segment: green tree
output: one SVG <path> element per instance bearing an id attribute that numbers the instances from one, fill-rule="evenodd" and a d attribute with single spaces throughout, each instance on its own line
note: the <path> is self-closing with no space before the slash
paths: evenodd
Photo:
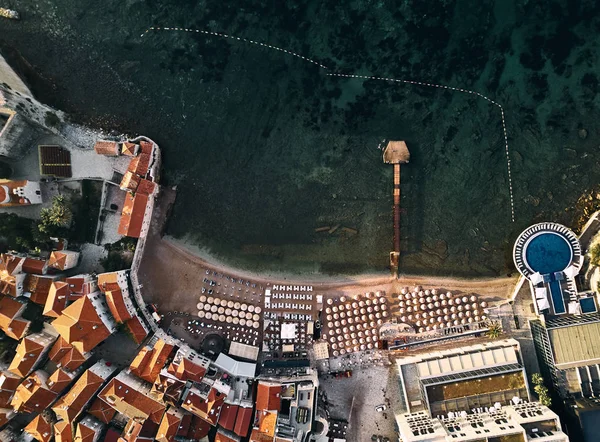
<path id="1" fill-rule="evenodd" d="M 502 333 L 502 328 L 501 324 L 497 321 L 491 321 L 487 323 L 488 330 L 486 336 L 492 339 L 497 339 Z"/>
<path id="2" fill-rule="evenodd" d="M 548 388 L 544 384 L 544 380 L 540 373 L 534 373 L 532 376 L 532 382 L 534 385 L 534 390 L 538 397 L 541 404 L 549 407 L 552 402 L 549 392 Z"/>
<path id="3" fill-rule="evenodd" d="M 599 242 L 595 244 L 590 248 L 590 261 L 593 266 L 600 266 L 600 242 Z"/>
<path id="4" fill-rule="evenodd" d="M 535 385 L 539 385 L 544 383 L 543 378 L 540 373 L 534 373 L 532 376 L 532 383 Z"/>
<path id="5" fill-rule="evenodd" d="M 58 229 L 68 227 L 70 224 L 73 217 L 70 203 L 64 196 L 58 195 L 53 198 L 52 205 L 50 208 L 45 208 L 41 210 L 41 221 L 38 227 L 41 232 L 52 234 Z"/>

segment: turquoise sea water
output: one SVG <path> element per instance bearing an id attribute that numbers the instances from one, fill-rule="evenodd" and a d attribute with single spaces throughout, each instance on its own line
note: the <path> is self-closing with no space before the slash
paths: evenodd
<path id="1" fill-rule="evenodd" d="M 584 190 L 598 183 L 600 152 L 597 129 L 600 5 L 591 1 L 446 1 L 266 2 L 90 0 L 8 1 L 6 5 L 22 12 L 22 22 L 0 21 L 0 50 L 21 70 L 39 98 L 73 114 L 74 119 L 105 128 L 149 135 L 163 147 L 165 183 L 178 186 L 178 197 L 167 232 L 176 236 L 186 235 L 229 261 L 249 267 L 349 273 L 385 269 L 392 244 L 392 169 L 382 163 L 378 146 L 383 139 L 406 139 L 412 162 L 402 168 L 402 272 L 489 275 L 510 273 L 512 241 L 523 228 L 536 220 L 556 220 L 569 224 L 571 214 L 565 212 Z M 186 33 L 141 33 L 152 25 L 187 27 L 217 31 L 266 42 L 317 59 L 335 72 L 376 75 L 449 85 L 478 91 L 504 106 L 508 131 L 517 223 L 511 223 L 506 161 L 499 108 L 474 95 L 433 88 L 369 80 L 328 77 L 316 66 L 280 52 L 218 38 Z M 341 226 L 333 233 L 315 233 L 315 228 Z"/>

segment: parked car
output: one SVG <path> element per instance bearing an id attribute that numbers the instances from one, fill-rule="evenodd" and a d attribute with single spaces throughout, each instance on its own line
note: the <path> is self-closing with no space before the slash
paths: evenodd
<path id="1" fill-rule="evenodd" d="M 382 404 L 377 406 L 376 405 L 375 410 L 378 412 L 382 412 L 386 410 L 387 408 L 388 407 L 384 404 Z"/>

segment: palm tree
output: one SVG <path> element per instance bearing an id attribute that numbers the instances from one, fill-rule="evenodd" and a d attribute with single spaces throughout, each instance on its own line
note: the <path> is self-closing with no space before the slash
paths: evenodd
<path id="1" fill-rule="evenodd" d="M 502 328 L 501 324 L 497 321 L 491 321 L 486 324 L 487 328 L 488 326 L 488 331 L 486 332 L 486 336 L 492 339 L 497 339 L 502 333 Z"/>

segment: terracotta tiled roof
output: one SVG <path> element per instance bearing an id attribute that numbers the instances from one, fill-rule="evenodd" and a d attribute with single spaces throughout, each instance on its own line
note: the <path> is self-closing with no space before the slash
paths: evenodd
<path id="1" fill-rule="evenodd" d="M 124 142 L 122 145 L 121 152 L 123 155 L 132 156 L 132 157 L 137 155 L 137 151 L 139 150 L 139 145 L 131 142 Z"/>
<path id="2" fill-rule="evenodd" d="M 0 254 L 0 272 L 5 272 L 9 275 L 13 275 L 15 272 L 19 271 L 24 261 L 24 258 L 10 254 Z"/>
<path id="3" fill-rule="evenodd" d="M 256 410 L 274 410 L 279 411 L 281 399 L 280 400 L 281 389 L 281 385 L 268 382 L 264 382 L 260 381 L 258 385 L 256 403 Z"/>
<path id="4" fill-rule="evenodd" d="M 70 422 L 62 421 L 61 422 L 55 423 L 54 426 L 55 442 L 73 442 L 73 430 Z"/>
<path id="5" fill-rule="evenodd" d="M 156 441 L 161 442 L 172 442 L 177 434 L 182 419 L 181 417 L 181 413 L 174 412 L 174 410 L 170 408 L 163 416 L 156 435 Z"/>
<path id="6" fill-rule="evenodd" d="M 203 378 L 206 372 L 206 368 L 193 362 L 189 359 L 183 357 L 180 361 L 176 362 L 175 359 L 168 368 L 168 372 L 179 379 L 184 381 L 191 380 L 195 382 L 200 382 Z"/>
<path id="7" fill-rule="evenodd" d="M 21 382 L 22 378 L 8 371 L 4 371 L 0 376 L 0 408 L 10 408 L 10 402 L 16 389 Z"/>
<path id="8" fill-rule="evenodd" d="M 41 415 L 37 415 L 24 429 L 24 431 L 31 435 L 40 442 L 49 442 L 53 437 L 53 430 L 52 425 Z"/>
<path id="9" fill-rule="evenodd" d="M 25 277 L 24 284 L 24 290 L 30 293 L 29 299 L 36 304 L 45 305 L 49 292 L 51 286 L 54 278 L 30 274 Z"/>
<path id="10" fill-rule="evenodd" d="M 25 258 L 24 262 L 23 260 L 22 271 L 25 273 L 29 273 L 41 275 L 45 274 L 47 269 L 48 261 L 35 258 Z"/>
<path id="11" fill-rule="evenodd" d="M 101 399 L 118 411 L 131 419 L 139 418 L 140 419 L 148 419 L 157 424 L 159 423 L 165 410 L 165 405 L 150 397 L 146 394 L 134 388 L 123 382 L 118 377 L 110 380 L 98 395 Z"/>
<path id="12" fill-rule="evenodd" d="M 97 434 L 102 430 L 103 426 L 95 426 L 99 423 L 91 422 L 91 419 L 86 418 L 78 423 L 75 435 L 75 440 L 78 442 L 93 442 Z"/>
<path id="13" fill-rule="evenodd" d="M 57 368 L 48 379 L 47 384 L 49 389 L 55 393 L 59 394 L 66 389 L 69 384 L 73 381 L 74 375 L 65 371 L 61 368 Z"/>
<path id="14" fill-rule="evenodd" d="M 185 386 L 185 382 L 179 380 L 167 374 L 165 374 L 163 369 L 158 376 L 152 388 L 152 393 L 158 398 L 167 403 L 174 404 L 178 403 Z"/>
<path id="15" fill-rule="evenodd" d="M 237 436 L 233 435 L 229 435 L 220 430 L 219 430 L 216 435 L 214 442 L 239 442 L 240 440 Z"/>
<path id="16" fill-rule="evenodd" d="M 8 369 L 11 372 L 22 377 L 26 377 L 35 367 L 36 363 L 38 363 L 42 354 L 46 347 L 32 339 L 30 339 L 30 335 L 21 340 L 16 350 L 16 353 Z"/>
<path id="17" fill-rule="evenodd" d="M 211 428 L 210 424 L 197 416 L 193 416 L 191 424 L 187 434 L 187 438 L 194 440 L 198 440 L 203 438 L 207 436 Z"/>
<path id="18" fill-rule="evenodd" d="M 142 348 L 136 357 L 132 362 L 130 366 L 131 372 L 137 376 L 153 384 L 158 375 L 167 362 L 173 355 L 176 349 L 173 345 L 166 343 L 163 339 L 159 339 L 151 349 L 147 347 Z"/>
<path id="19" fill-rule="evenodd" d="M 97 291 L 97 284 L 95 279 L 91 275 L 85 274 L 74 276 L 65 279 L 65 282 L 69 285 L 69 289 L 71 296 L 78 297 L 86 295 L 93 293 Z"/>
<path id="20" fill-rule="evenodd" d="M 97 278 L 97 283 L 99 290 L 103 292 L 107 291 L 114 290 L 121 288 L 119 284 L 119 276 L 122 275 L 123 271 L 117 271 L 113 272 L 108 272 L 99 274 Z"/>
<path id="21" fill-rule="evenodd" d="M 103 384 L 104 379 L 87 369 L 83 374 L 65 395 L 64 395 L 56 402 L 52 408 L 58 418 L 71 422 L 74 422 L 81 414 L 84 408 L 92 399 Z"/>
<path id="22" fill-rule="evenodd" d="M 238 436 L 243 437 L 247 437 L 249 429 L 253 413 L 253 408 L 247 407 L 240 407 L 237 416 L 235 425 L 233 430 Z"/>
<path id="23" fill-rule="evenodd" d="M 123 176 L 119 186 L 121 190 L 125 191 L 134 192 L 136 191 L 142 178 L 137 175 L 131 171 L 127 171 Z"/>
<path id="24" fill-rule="evenodd" d="M 52 347 L 49 352 L 48 356 L 51 361 L 57 363 L 69 352 L 72 347 L 65 339 L 59 336 L 57 340 Z"/>
<path id="25" fill-rule="evenodd" d="M 106 300 L 108 306 L 111 312 L 117 323 L 123 323 L 132 318 L 132 316 L 129 312 L 125 303 L 124 297 L 122 292 L 119 288 L 115 290 L 105 292 Z"/>
<path id="26" fill-rule="evenodd" d="M 116 412 L 112 407 L 98 397 L 92 403 L 87 411 L 90 414 L 94 416 L 101 421 L 107 424 L 111 421 L 114 416 L 115 416 Z"/>
<path id="27" fill-rule="evenodd" d="M 149 154 L 142 153 L 132 159 L 128 167 L 128 171 L 130 171 L 142 177 L 144 177 L 148 172 L 149 167 L 151 158 Z"/>
<path id="28" fill-rule="evenodd" d="M 85 356 L 74 347 L 72 347 L 59 362 L 63 368 L 73 371 L 78 368 L 91 357 L 91 355 Z"/>
<path id="29" fill-rule="evenodd" d="M 253 429 L 250 438 L 250 442 L 273 442 L 274 440 L 273 436 L 270 436 L 266 434 L 262 433 L 257 429 Z"/>
<path id="30" fill-rule="evenodd" d="M 158 425 L 150 421 L 138 422 L 132 419 L 130 419 L 127 423 L 121 435 L 120 442 L 140 442 L 144 441 L 153 442 L 158 429 Z"/>
<path id="31" fill-rule="evenodd" d="M 153 144 L 147 141 L 143 140 L 141 140 L 139 144 L 140 144 L 140 148 L 142 153 L 148 154 L 152 154 Z"/>
<path id="32" fill-rule="evenodd" d="M 147 195 L 152 195 L 156 187 L 156 184 L 150 180 L 142 179 L 139 184 L 137 188 L 137 193 L 141 193 Z"/>
<path id="33" fill-rule="evenodd" d="M 110 141 L 102 141 L 102 140 L 95 143 L 94 148 L 95 152 L 98 154 L 110 156 L 119 156 L 119 148 L 118 143 Z"/>
<path id="34" fill-rule="evenodd" d="M 21 413 L 30 413 L 34 412 L 38 413 L 42 411 L 56 398 L 56 394 L 47 388 L 45 381 L 46 374 L 40 371 L 36 371 L 26 378 L 17 388 L 11 402 L 12 409 Z"/>
<path id="35" fill-rule="evenodd" d="M 54 268 L 58 270 L 64 270 L 72 268 L 76 265 L 79 254 L 78 252 L 66 250 L 56 250 L 52 252 L 48 261 L 48 266 Z"/>
<path id="36" fill-rule="evenodd" d="M 88 352 L 101 342 L 108 337 L 111 333 L 100 318 L 90 299 L 86 295 L 65 308 L 60 316 L 51 323 L 61 336 L 81 353 Z"/>
<path id="37" fill-rule="evenodd" d="M 251 434 L 250 441 L 262 442 L 268 440 L 272 442 L 274 437 L 277 419 L 277 412 L 263 411 L 257 411 L 258 427 L 254 428 Z"/>
<path id="38" fill-rule="evenodd" d="M 104 438 L 104 442 L 117 442 L 119 439 L 120 433 L 114 428 L 110 427 L 107 432 Z"/>
<path id="39" fill-rule="evenodd" d="M 127 326 L 134 340 L 139 346 L 148 335 L 148 332 L 142 324 L 140 318 L 135 316 L 126 322 L 126 327 Z"/>
<path id="40" fill-rule="evenodd" d="M 63 281 L 54 281 L 51 286 L 46 301 L 43 313 L 43 315 L 58 318 L 66 306 L 67 302 L 70 298 L 70 294 L 69 285 Z"/>
<path id="41" fill-rule="evenodd" d="M 133 196 L 129 193 L 126 195 L 118 229 L 119 234 L 131 237 L 138 238 L 140 237 L 145 212 L 148 201 L 148 195 L 137 193 Z"/>
<path id="42" fill-rule="evenodd" d="M 226 430 L 233 431 L 235 424 L 239 407 L 240 406 L 226 403 L 222 406 L 218 422 L 220 426 L 226 429 Z"/>
<path id="43" fill-rule="evenodd" d="M 30 322 L 22 318 L 19 314 L 24 310 L 25 305 L 9 297 L 3 297 L 0 300 L 0 327 L 7 335 L 13 339 L 19 340 L 23 338 L 30 326 Z"/>
<path id="44" fill-rule="evenodd" d="M 202 398 L 196 388 L 190 389 L 185 397 L 181 406 L 195 415 L 203 419 L 212 425 L 216 425 L 220 411 L 226 397 L 227 396 L 219 392 L 215 388 L 211 388 L 209 392 L 206 400 Z"/>

